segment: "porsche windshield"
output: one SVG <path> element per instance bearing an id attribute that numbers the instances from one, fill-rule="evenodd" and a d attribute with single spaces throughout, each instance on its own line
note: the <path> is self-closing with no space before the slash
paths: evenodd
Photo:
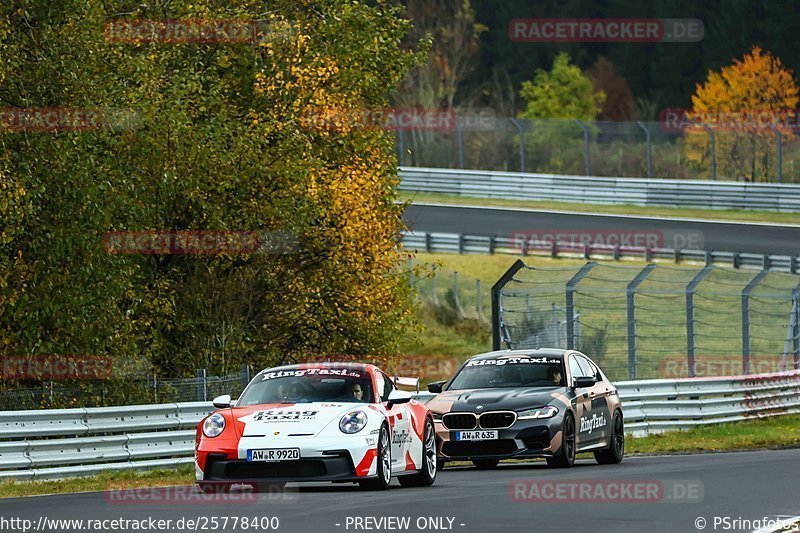
<path id="1" fill-rule="evenodd" d="M 447 390 L 526 387 L 546 387 L 563 386 L 564 382 L 563 362 L 559 359 L 553 358 L 541 357 L 537 358 L 514 358 L 491 360 L 478 360 L 468 362 L 456 376 Z"/>
<path id="2" fill-rule="evenodd" d="M 321 402 L 352 403 L 368 403 L 373 401 L 373 394 L 369 374 L 355 370 L 333 369 L 303 369 L 286 371 L 269 371 L 261 374 L 247 387 L 236 406 L 244 406 L 274 403 L 298 403 Z"/>

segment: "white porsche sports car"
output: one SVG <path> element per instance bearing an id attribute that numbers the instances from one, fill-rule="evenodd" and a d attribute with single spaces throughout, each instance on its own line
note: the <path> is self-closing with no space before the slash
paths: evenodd
<path id="1" fill-rule="evenodd" d="M 228 395 L 216 398 L 213 404 L 219 409 L 200 422 L 197 431 L 195 459 L 197 482 L 204 491 L 226 490 L 233 484 L 246 484 L 261 489 L 282 485 L 289 481 L 316 481 L 355 482 L 367 488 L 386 489 L 394 475 L 402 486 L 431 486 L 436 478 L 436 442 L 433 418 L 425 405 L 413 399 L 411 393 L 398 390 L 396 386 L 401 378 L 392 379 L 374 365 L 343 363 L 309 363 L 265 369 L 255 376 L 234 404 Z"/>

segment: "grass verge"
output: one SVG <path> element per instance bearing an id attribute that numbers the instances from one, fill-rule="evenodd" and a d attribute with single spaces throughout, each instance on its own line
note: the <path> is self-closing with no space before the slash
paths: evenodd
<path id="1" fill-rule="evenodd" d="M 767 448 L 776 448 L 800 446 L 800 415 L 786 415 L 736 422 L 710 425 L 705 427 L 699 427 L 684 431 L 674 431 L 638 438 L 628 438 L 626 442 L 627 453 L 639 453 L 643 454 L 707 452 Z"/>
<path id="2" fill-rule="evenodd" d="M 627 204 L 617 205 L 544 201 L 511 200 L 488 198 L 480 198 L 439 194 L 401 192 L 398 198 L 402 201 L 425 202 L 449 204 L 476 205 L 502 207 L 511 207 L 558 211 L 573 213 L 576 211 L 606 214 L 615 214 L 670 218 L 694 218 L 725 221 L 759 222 L 781 224 L 797 224 L 798 218 L 797 213 L 782 213 L 766 211 L 734 210 L 719 210 L 695 208 L 679 208 L 644 206 Z"/>
<path id="3" fill-rule="evenodd" d="M 72 493 L 144 487 L 155 487 L 194 484 L 194 465 L 185 465 L 174 469 L 161 469 L 141 472 L 133 471 L 106 472 L 99 475 L 61 480 L 31 481 L 22 481 L 8 480 L 0 482 L 0 498 L 11 498 L 36 495 Z"/>

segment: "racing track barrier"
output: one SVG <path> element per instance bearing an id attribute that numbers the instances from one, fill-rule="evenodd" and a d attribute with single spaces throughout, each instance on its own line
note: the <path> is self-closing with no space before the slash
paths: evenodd
<path id="1" fill-rule="evenodd" d="M 540 256 L 610 260 L 618 260 L 682 262 L 710 265 L 715 264 L 722 264 L 740 268 L 797 273 L 800 256 L 789 256 L 746 253 L 665 248 L 592 244 L 579 245 L 575 243 L 544 240 L 530 240 L 521 241 L 511 236 L 484 236 L 437 232 L 406 232 L 402 239 L 403 247 L 429 253 L 487 254 L 507 254 L 521 256 L 536 255 Z"/>
<path id="2" fill-rule="evenodd" d="M 400 167 L 400 191 L 501 199 L 584 203 L 717 209 L 734 209 L 800 212 L 800 186 L 783 184 L 699 180 L 598 177 L 475 170 L 461 170 L 434 168 Z"/>
<path id="3" fill-rule="evenodd" d="M 104 471 L 166 467 L 192 463 L 196 424 L 214 408 L 207 402 L 97 408 L 0 412 L 0 479 L 35 480 L 57 479 L 97 474 Z M 637 435 L 800 412 L 800 370 L 782 373 L 705 378 L 616 382 L 622 401 L 627 434 Z M 419 397 L 422 401 L 434 395 L 420 392 Z"/>

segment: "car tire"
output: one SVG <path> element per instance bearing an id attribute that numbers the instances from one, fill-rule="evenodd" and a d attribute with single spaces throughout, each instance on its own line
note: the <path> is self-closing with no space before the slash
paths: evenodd
<path id="1" fill-rule="evenodd" d="M 572 467 L 574 463 L 576 450 L 575 444 L 575 424 L 573 416 L 569 413 L 564 416 L 562 424 L 562 444 L 557 454 L 552 457 L 547 457 L 547 463 L 550 467 L 565 468 Z"/>
<path id="2" fill-rule="evenodd" d="M 377 474 L 376 478 L 359 481 L 359 484 L 362 488 L 370 490 L 385 490 L 389 488 L 392 476 L 391 469 L 391 443 L 389 437 L 388 425 L 382 425 L 377 447 Z"/>
<path id="3" fill-rule="evenodd" d="M 482 470 L 489 470 L 497 468 L 498 464 L 499 464 L 499 460 L 493 459 L 473 459 L 472 462 L 477 469 Z"/>
<path id="4" fill-rule="evenodd" d="M 421 468 L 419 472 L 415 474 L 411 474 L 398 477 L 398 481 L 402 487 L 424 487 L 433 485 L 435 481 L 438 470 L 435 429 L 432 420 L 428 418 L 425 423 Z"/>
<path id="5" fill-rule="evenodd" d="M 620 412 L 616 411 L 613 415 L 611 433 L 609 439 L 609 448 L 598 451 L 594 453 L 595 460 L 600 464 L 618 464 L 622 462 L 624 455 L 624 423 L 623 418 Z"/>

